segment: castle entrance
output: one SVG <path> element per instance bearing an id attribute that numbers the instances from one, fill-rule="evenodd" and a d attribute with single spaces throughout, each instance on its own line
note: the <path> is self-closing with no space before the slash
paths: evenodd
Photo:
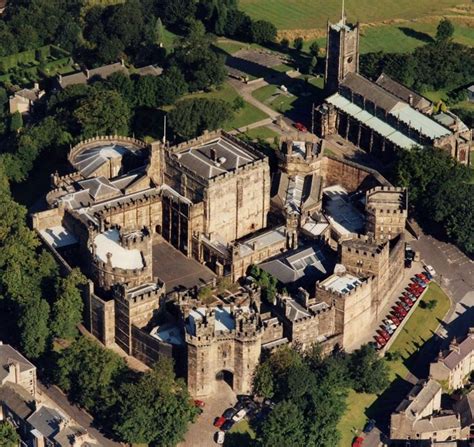
<path id="1" fill-rule="evenodd" d="M 225 370 L 220 370 L 216 375 L 216 380 L 226 382 L 233 390 L 233 373 L 229 371 Z"/>

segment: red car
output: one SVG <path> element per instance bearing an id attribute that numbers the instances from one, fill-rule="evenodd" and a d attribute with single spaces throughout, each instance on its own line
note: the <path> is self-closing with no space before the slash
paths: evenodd
<path id="1" fill-rule="evenodd" d="M 363 446 L 364 438 L 360 437 L 356 437 L 353 441 L 352 443 L 352 447 L 361 447 Z"/>
<path id="2" fill-rule="evenodd" d="M 307 132 L 307 128 L 301 123 L 300 122 L 296 122 L 294 125 L 295 128 L 299 131 L 303 132 Z"/>
<path id="3" fill-rule="evenodd" d="M 413 301 L 412 301 L 407 297 L 403 296 L 402 295 L 401 300 L 405 303 L 410 307 L 414 306 L 413 305 Z"/>
<path id="4" fill-rule="evenodd" d="M 385 346 L 386 342 L 382 337 L 378 336 L 374 336 L 374 337 L 376 344 L 376 349 L 379 350 L 383 348 Z"/>
<path id="5" fill-rule="evenodd" d="M 194 403 L 195 407 L 204 408 L 206 403 L 201 400 L 194 400 Z"/>
<path id="6" fill-rule="evenodd" d="M 423 290 L 415 286 L 410 285 L 408 289 L 407 290 L 418 298 L 421 294 Z"/>
<path id="7" fill-rule="evenodd" d="M 416 277 L 420 279 L 427 284 L 431 281 L 430 280 L 426 275 L 422 273 L 419 273 L 415 275 Z"/>
<path id="8" fill-rule="evenodd" d="M 226 422 L 226 418 L 223 416 L 217 417 L 214 423 L 214 426 L 218 428 L 219 428 Z"/>
<path id="9" fill-rule="evenodd" d="M 401 322 L 396 316 L 390 315 L 388 316 L 393 323 L 394 324 L 397 326 L 399 326 Z"/>
<path id="10" fill-rule="evenodd" d="M 397 305 L 393 307 L 394 310 L 403 317 L 405 317 L 407 314 L 406 310 L 402 307 Z"/>
<path id="11" fill-rule="evenodd" d="M 386 330 L 382 329 L 377 329 L 377 334 L 378 334 L 386 340 L 384 341 L 388 341 L 390 339 L 390 335 Z"/>
<path id="12" fill-rule="evenodd" d="M 412 293 L 408 292 L 404 292 L 403 291 L 402 296 L 408 299 L 413 303 L 416 301 L 416 298 Z"/>

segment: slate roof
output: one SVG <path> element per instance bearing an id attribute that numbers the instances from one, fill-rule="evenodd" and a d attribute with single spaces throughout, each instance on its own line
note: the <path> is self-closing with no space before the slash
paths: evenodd
<path id="1" fill-rule="evenodd" d="M 474 389 L 469 394 L 465 395 L 455 406 L 456 410 L 460 415 L 461 419 L 461 423 L 463 427 L 469 426 L 474 424 Z"/>
<path id="2" fill-rule="evenodd" d="M 77 170 L 85 177 L 89 177 L 98 169 L 110 159 L 121 157 L 132 149 L 118 144 L 112 143 L 106 143 L 89 148 L 76 155 L 72 161 L 72 163 Z"/>
<path id="3" fill-rule="evenodd" d="M 137 69 L 138 74 L 141 76 L 160 76 L 163 72 L 163 68 L 153 65 L 147 65 L 149 66 L 142 67 Z"/>
<path id="4" fill-rule="evenodd" d="M 59 433 L 61 429 L 60 425 L 64 418 L 57 410 L 44 406 L 43 406 L 27 419 L 30 424 L 36 429 L 45 437 L 51 439 L 58 433 Z"/>
<path id="5" fill-rule="evenodd" d="M 463 361 L 466 357 L 473 354 L 474 350 L 474 333 L 468 335 L 455 349 L 451 350 L 449 354 L 441 360 L 445 365 L 445 366 L 451 370 L 455 369 L 457 365 Z"/>
<path id="6" fill-rule="evenodd" d="M 259 159 L 259 157 L 233 141 L 222 136 L 198 146 L 190 148 L 172 155 L 177 158 L 181 164 L 202 178 L 208 180 L 225 173 L 230 172 Z"/>
<path id="7" fill-rule="evenodd" d="M 9 383 L 3 386 L 0 386 L 0 404 L 2 403 L 6 406 L 19 417 L 26 420 L 34 411 L 34 402 L 31 395 L 22 387 L 16 384 Z"/>
<path id="8" fill-rule="evenodd" d="M 400 83 L 385 74 L 381 74 L 377 80 L 376 79 L 376 84 L 382 87 L 386 90 L 402 100 L 407 103 L 411 102 L 410 101 L 410 95 L 411 97 L 413 106 L 416 108 L 425 108 L 430 106 L 431 102 L 416 92 L 412 90 Z"/>
<path id="9" fill-rule="evenodd" d="M 437 393 L 441 390 L 441 386 L 437 381 L 430 379 L 427 381 L 419 381 L 411 390 L 408 395 L 398 406 L 396 410 L 398 412 L 404 411 L 411 415 L 413 418 L 417 418 L 434 398 Z"/>
<path id="10" fill-rule="evenodd" d="M 460 422 L 455 414 L 448 415 L 434 416 L 428 418 L 424 418 L 416 421 L 413 426 L 414 431 L 419 434 L 440 431 L 458 428 L 460 427 Z"/>
<path id="11" fill-rule="evenodd" d="M 120 195 L 122 191 L 115 186 L 106 178 L 102 176 L 79 181 L 79 184 L 83 189 L 88 191 L 95 201 L 99 201 L 103 198 L 108 198 L 114 195 Z"/>
<path id="12" fill-rule="evenodd" d="M 36 369 L 36 367 L 30 362 L 21 354 L 9 345 L 5 344 L 0 344 L 0 371 L 13 360 L 13 361 L 17 361 L 20 365 L 20 371 L 22 372 L 27 371 L 31 369 Z"/>

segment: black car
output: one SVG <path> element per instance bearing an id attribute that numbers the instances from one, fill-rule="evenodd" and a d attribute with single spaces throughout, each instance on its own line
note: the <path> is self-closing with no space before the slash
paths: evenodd
<path id="1" fill-rule="evenodd" d="M 247 404 L 246 402 L 242 401 L 238 401 L 234 406 L 234 408 L 237 412 L 245 408 L 246 408 Z"/>
<path id="2" fill-rule="evenodd" d="M 364 433 L 370 433 L 375 427 L 375 420 L 371 419 L 365 424 L 365 426 L 363 430 Z"/>
<path id="3" fill-rule="evenodd" d="M 230 420 L 226 420 L 222 426 L 221 425 L 221 430 L 223 431 L 227 431 L 231 429 L 234 424 L 234 422 L 231 418 Z"/>
<path id="4" fill-rule="evenodd" d="M 232 417 L 239 411 L 234 408 L 227 408 L 223 413 L 223 417 L 225 417 L 227 419 L 232 419 Z"/>

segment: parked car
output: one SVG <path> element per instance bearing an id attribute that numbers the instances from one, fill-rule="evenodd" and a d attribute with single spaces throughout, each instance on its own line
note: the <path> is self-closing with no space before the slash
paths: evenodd
<path id="1" fill-rule="evenodd" d="M 365 424 L 363 431 L 365 433 L 370 433 L 375 427 L 375 420 L 371 419 Z"/>
<path id="2" fill-rule="evenodd" d="M 375 335 L 374 338 L 375 339 L 377 344 L 379 344 L 381 347 L 385 346 L 385 345 L 387 342 L 383 337 L 379 335 Z"/>
<path id="3" fill-rule="evenodd" d="M 205 402 L 201 400 L 194 400 L 194 404 L 196 407 L 203 408 L 205 407 Z"/>
<path id="4" fill-rule="evenodd" d="M 386 318 L 388 319 L 383 320 L 383 323 L 387 325 L 394 331 L 397 329 L 397 325 L 390 319 Z"/>
<path id="5" fill-rule="evenodd" d="M 395 318 L 399 319 L 400 323 L 404 318 L 402 314 L 395 309 L 392 309 L 391 314 L 389 315 L 393 316 L 391 315 L 395 316 Z"/>
<path id="6" fill-rule="evenodd" d="M 224 417 L 227 419 L 232 419 L 233 417 L 237 412 L 238 411 L 234 408 L 229 408 L 225 410 L 222 415 Z"/>
<path id="7" fill-rule="evenodd" d="M 403 296 L 407 298 L 413 302 L 413 303 L 417 300 L 416 296 L 411 293 L 411 292 L 406 291 L 402 293 L 402 297 Z"/>
<path id="8" fill-rule="evenodd" d="M 386 331 L 390 336 L 394 333 L 394 331 L 389 325 L 381 324 L 380 327 L 381 329 Z"/>
<path id="9" fill-rule="evenodd" d="M 429 278 L 432 279 L 436 274 L 436 272 L 434 268 L 430 265 L 425 265 L 424 267 L 425 271 L 429 274 Z"/>
<path id="10" fill-rule="evenodd" d="M 427 285 L 422 279 L 415 276 L 413 279 L 417 284 L 423 288 L 426 288 Z"/>
<path id="11" fill-rule="evenodd" d="M 408 312 L 410 309 L 410 308 L 407 304 L 402 301 L 397 301 L 397 303 L 396 304 L 400 306 L 408 313 Z"/>
<path id="12" fill-rule="evenodd" d="M 429 283 L 430 281 L 429 277 L 425 274 L 423 273 L 419 273 L 415 275 L 417 277 L 421 279 L 426 283 Z"/>
<path id="13" fill-rule="evenodd" d="M 230 420 L 226 420 L 221 427 L 221 430 L 226 431 L 230 430 L 234 424 L 234 422 L 231 418 Z"/>
<path id="14" fill-rule="evenodd" d="M 407 311 L 401 306 L 397 304 L 398 305 L 394 306 L 394 310 L 398 313 L 403 317 L 405 317 L 407 315 Z"/>
<path id="15" fill-rule="evenodd" d="M 378 334 L 386 340 L 384 341 L 388 341 L 390 339 L 390 335 L 386 330 L 382 329 L 377 329 L 376 332 Z"/>
<path id="16" fill-rule="evenodd" d="M 306 126 L 305 126 L 301 123 L 300 122 L 296 122 L 294 125 L 295 128 L 299 131 L 303 132 L 307 132 L 307 130 Z"/>
<path id="17" fill-rule="evenodd" d="M 225 438 L 225 432 L 221 431 L 217 431 L 215 435 L 215 442 L 220 445 L 224 444 Z"/>
<path id="18" fill-rule="evenodd" d="M 238 422 L 242 420 L 246 415 L 246 413 L 247 413 L 245 409 L 243 409 L 239 411 L 232 417 L 232 419 L 234 422 Z"/>
<path id="19" fill-rule="evenodd" d="M 394 322 L 393 323 L 394 325 L 398 327 L 399 326 L 401 322 L 397 317 L 392 315 L 388 315 L 388 321 Z"/>
<path id="20" fill-rule="evenodd" d="M 214 426 L 218 428 L 221 428 L 226 421 L 226 418 L 223 416 L 217 417 L 214 423 Z"/>
<path id="21" fill-rule="evenodd" d="M 359 436 L 355 438 L 352 443 L 352 447 L 361 447 L 363 446 L 364 438 L 363 438 Z"/>
<path id="22" fill-rule="evenodd" d="M 408 297 L 403 296 L 400 298 L 402 302 L 403 302 L 411 308 L 413 305 L 413 301 L 408 298 Z"/>

